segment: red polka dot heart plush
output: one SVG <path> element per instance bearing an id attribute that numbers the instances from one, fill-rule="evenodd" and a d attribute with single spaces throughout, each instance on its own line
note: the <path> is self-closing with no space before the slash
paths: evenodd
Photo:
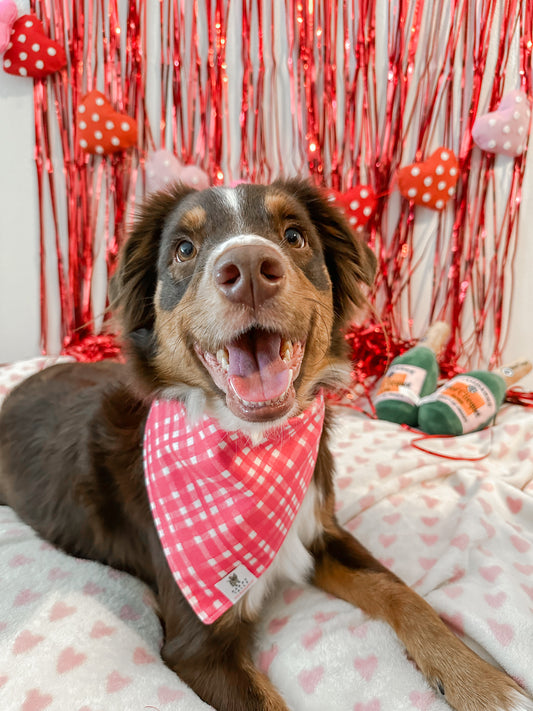
<path id="1" fill-rule="evenodd" d="M 46 35 L 41 21 L 34 14 L 28 14 L 20 17 L 14 22 L 11 32 L 11 38 L 4 56 L 3 63 L 4 70 L 8 73 L 19 76 L 38 78 L 43 78 L 63 68 L 67 62 L 65 51 L 59 43 Z"/>
<path id="2" fill-rule="evenodd" d="M 346 215 L 350 224 L 355 229 L 362 227 L 367 223 L 372 215 L 375 211 L 377 203 L 377 198 L 371 186 L 365 185 L 358 185 L 343 193 L 334 191 L 330 191 L 330 196 Z"/>
<path id="3" fill-rule="evenodd" d="M 105 96 L 97 90 L 93 90 L 83 97 L 78 107 L 78 139 L 80 147 L 86 152 L 99 154 L 112 153 L 126 149 L 137 143 L 137 124 L 135 120 L 125 114 L 115 111 Z"/>
<path id="4" fill-rule="evenodd" d="M 531 113 L 530 103 L 526 94 L 518 89 L 507 93 L 496 110 L 478 117 L 473 125 L 472 136 L 474 141 L 479 147 L 488 152 L 505 154 L 511 156 L 518 156 L 525 150 Z"/>
<path id="5" fill-rule="evenodd" d="M 454 196 L 459 173 L 458 161 L 453 151 L 444 147 L 438 147 L 426 161 L 419 162 L 400 168 L 397 172 L 398 185 L 401 195 L 418 205 L 431 208 L 439 211 L 443 209 L 450 198 Z"/>

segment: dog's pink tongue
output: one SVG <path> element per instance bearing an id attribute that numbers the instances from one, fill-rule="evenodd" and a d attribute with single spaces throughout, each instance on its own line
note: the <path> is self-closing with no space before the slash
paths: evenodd
<path id="1" fill-rule="evenodd" d="M 290 385 L 290 374 L 288 366 L 280 357 L 281 336 L 266 332 L 254 332 L 250 334 L 244 334 L 228 346 L 229 359 L 228 378 L 239 398 L 251 402 L 261 402 L 279 399 Z"/>

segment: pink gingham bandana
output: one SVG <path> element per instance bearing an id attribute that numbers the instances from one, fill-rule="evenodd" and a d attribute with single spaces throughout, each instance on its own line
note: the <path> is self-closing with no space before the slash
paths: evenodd
<path id="1" fill-rule="evenodd" d="M 185 407 L 176 400 L 155 400 L 151 407 L 144 434 L 144 459 L 145 479 L 153 517 L 166 558 L 175 580 L 194 611 L 204 623 L 212 623 L 236 602 L 268 568 L 282 544 L 305 496 L 314 470 L 324 418 L 324 400 L 321 393 L 309 409 L 268 433 L 263 441 L 254 446 L 244 433 L 223 431 L 216 420 L 206 416 L 194 428 L 188 424 Z"/>

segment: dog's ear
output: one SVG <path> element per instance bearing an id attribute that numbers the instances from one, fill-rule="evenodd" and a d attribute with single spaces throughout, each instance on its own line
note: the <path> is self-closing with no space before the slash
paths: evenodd
<path id="1" fill-rule="evenodd" d="M 364 300 L 361 284 L 371 286 L 374 280 L 377 264 L 376 256 L 364 241 L 357 236 L 343 214 L 328 198 L 324 191 L 305 181 L 295 179 L 277 183 L 280 187 L 298 198 L 304 205 L 322 240 L 326 264 L 332 283 L 337 325 L 342 327 L 352 317 L 353 307 L 361 306 Z"/>
<path id="2" fill-rule="evenodd" d="M 111 308 L 115 310 L 120 319 L 124 335 L 128 336 L 136 332 L 152 330 L 155 318 L 154 299 L 157 282 L 157 270 L 160 242 L 166 218 L 185 196 L 195 191 L 191 188 L 178 184 L 165 191 L 155 193 L 146 198 L 138 209 L 130 235 L 122 249 L 117 269 L 110 282 L 109 291 Z"/>

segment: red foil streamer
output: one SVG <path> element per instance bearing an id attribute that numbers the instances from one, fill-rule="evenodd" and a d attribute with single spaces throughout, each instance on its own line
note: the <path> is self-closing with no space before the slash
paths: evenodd
<path id="1" fill-rule="evenodd" d="M 185 163 L 197 163 L 217 184 L 237 179 L 266 181 L 295 170 L 342 191 L 360 183 L 371 185 L 380 202 L 368 226 L 368 238 L 379 258 L 378 278 L 371 296 L 378 325 L 353 326 L 348 337 L 357 369 L 354 386 L 381 375 L 391 357 L 417 337 L 413 285 L 421 259 L 413 237 L 419 209 L 393 196 L 396 168 L 427 156 L 435 145 L 449 145 L 459 157 L 460 173 L 457 196 L 438 220 L 433 270 L 427 290 L 426 321 L 448 320 L 453 333 L 442 361 L 444 376 L 452 375 L 470 364 L 494 365 L 500 362 L 509 322 L 508 306 L 502 302 L 517 249 L 517 227 L 525 156 L 517 157 L 503 215 L 496 215 L 492 205 L 497 194 L 495 155 L 480 154 L 470 137 L 477 111 L 494 109 L 504 92 L 504 79 L 510 80 L 509 52 L 515 35 L 519 41 L 518 84 L 531 97 L 533 4 L 510 0 L 450 0 L 444 33 L 440 6 L 429 0 L 386 2 L 375 0 L 292 0 L 271 4 L 256 0 L 160 0 L 160 114 L 151 125 L 145 92 L 149 72 L 145 0 L 66 3 L 61 0 L 31 0 L 32 7 L 52 36 L 66 44 L 68 69 L 35 86 L 36 163 L 40 201 L 42 341 L 44 351 L 49 350 L 48 312 L 56 307 L 50 296 L 55 286 L 64 348 L 95 334 L 96 247 L 102 242 L 107 270 L 111 274 L 127 225 L 147 151 L 156 147 L 171 150 Z M 86 156 L 78 147 L 74 117 L 80 96 L 97 86 L 116 107 L 137 119 L 140 130 L 138 150 L 103 158 Z M 242 75 L 237 141 L 229 126 L 227 48 L 229 10 L 243 21 L 238 33 Z M 44 265 L 53 257 L 57 266 L 50 285 Z M 489 46 L 498 72 L 486 77 Z M 279 123 L 288 102 L 292 118 L 285 124 Z M 285 133 L 292 134 L 293 152 L 287 154 Z M 231 173 L 232 158 L 239 155 L 238 176 Z M 447 242 L 450 214 L 454 216 L 451 240 Z M 481 106 L 482 87 L 489 97 L 488 106 Z M 486 334 L 493 335 L 487 351 Z"/>
<path id="2" fill-rule="evenodd" d="M 88 336 L 78 342 L 71 342 L 68 346 L 63 349 L 62 354 L 72 356 L 79 362 L 95 362 L 110 359 L 124 361 L 121 347 L 117 341 L 116 335 L 102 335 Z"/>

